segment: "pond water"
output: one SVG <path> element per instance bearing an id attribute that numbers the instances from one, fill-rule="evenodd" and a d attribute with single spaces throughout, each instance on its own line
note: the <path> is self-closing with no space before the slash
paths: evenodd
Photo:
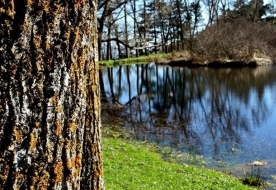
<path id="1" fill-rule="evenodd" d="M 198 68 L 159 66 L 152 63 L 139 65 L 119 66 L 100 70 L 102 105 L 102 122 L 104 127 L 118 126 L 129 133 L 131 138 L 138 140 L 153 142 L 161 146 L 169 147 L 176 151 L 201 156 L 207 161 L 207 167 L 218 169 L 230 169 L 236 173 L 240 172 L 245 165 L 257 160 L 263 161 L 268 164 L 263 168 L 266 179 L 275 184 L 276 168 L 276 66 L 268 66 L 253 68 L 237 68 L 233 69 L 227 68 L 219 69 L 202 67 Z"/>

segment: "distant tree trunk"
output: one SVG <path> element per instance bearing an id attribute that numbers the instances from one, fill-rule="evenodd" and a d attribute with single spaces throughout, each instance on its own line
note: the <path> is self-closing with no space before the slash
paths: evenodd
<path id="1" fill-rule="evenodd" d="M 182 4 L 183 2 L 179 0 L 176 1 L 177 18 L 178 20 L 177 24 L 176 28 L 177 26 L 177 32 L 176 30 L 177 34 L 176 33 L 177 37 L 177 41 L 176 43 L 177 51 L 183 50 L 184 48 L 184 37 L 183 24 L 184 22 L 182 17 L 183 11 L 182 6 L 183 6 Z M 179 37 L 180 39 L 180 45 L 179 42 Z"/>
<path id="2" fill-rule="evenodd" d="M 118 53 L 118 57 L 121 58 L 122 58 L 122 52 L 119 41 L 117 40 L 116 42 Z M 115 29 L 115 33 L 116 39 L 120 39 L 118 38 L 120 37 L 119 34 L 118 30 L 116 27 Z"/>
<path id="3" fill-rule="evenodd" d="M 133 13 L 133 21 L 134 19 L 133 28 L 134 33 L 133 36 L 134 34 L 135 46 L 139 47 L 137 46 L 139 46 L 137 36 L 137 31 L 138 29 L 137 24 L 137 20 L 136 9 L 137 11 L 136 6 L 136 1 L 134 0 L 133 3 L 134 4 L 131 4 L 132 9 Z M 139 57 L 139 51 L 140 50 L 136 49 L 136 57 Z"/>
<path id="4" fill-rule="evenodd" d="M 128 37 L 129 33 L 128 35 L 128 29 L 127 16 L 127 12 L 126 3 L 124 6 L 124 20 L 125 34 L 125 43 L 128 44 L 129 44 L 129 39 L 128 41 L 129 35 Z M 130 57 L 129 56 L 129 47 L 128 49 L 127 45 L 125 45 L 126 58 Z"/>
<path id="5" fill-rule="evenodd" d="M 111 41 L 107 41 L 106 52 L 106 59 L 108 60 L 112 59 L 112 54 L 111 56 L 112 52 L 111 54 L 112 51 L 111 46 Z M 109 15 L 108 20 L 107 36 L 108 39 L 112 38 L 111 37 L 111 30 L 112 24 L 111 19 L 112 15 Z"/>
<path id="6" fill-rule="evenodd" d="M 218 17 L 219 1 L 217 0 L 206 0 L 206 4 L 208 13 L 208 17 L 209 17 L 206 27 L 212 25 L 216 20 L 218 25 Z"/>
<path id="7" fill-rule="evenodd" d="M 0 189 L 104 189 L 102 167 L 99 85 L 96 22 L 97 0 L 50 0 L 46 1 L 38 0 L 6 0 L 0 2 L 0 87 Z"/>
<path id="8" fill-rule="evenodd" d="M 104 0 L 102 4 L 98 6 L 100 7 L 98 8 L 103 7 L 104 7 L 103 12 L 99 19 L 98 20 L 98 32 L 97 30 L 98 34 L 98 49 L 100 53 L 99 54 L 99 59 L 100 61 L 103 60 L 102 47 L 102 42 L 104 30 L 105 19 L 107 18 L 108 14 L 108 13 L 110 10 L 109 8 L 110 0 Z M 99 2 L 101 2 L 100 0 Z"/>

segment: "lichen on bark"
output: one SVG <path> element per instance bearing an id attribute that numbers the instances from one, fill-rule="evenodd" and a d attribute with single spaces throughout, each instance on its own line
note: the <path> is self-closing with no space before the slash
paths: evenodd
<path id="1" fill-rule="evenodd" d="M 104 189 L 103 181 L 100 126 L 100 114 L 97 41 L 96 26 L 96 18 L 97 2 L 93 0 L 35 0 L 9 0 L 0 2 L 0 23 L 2 27 L 0 31 L 0 131 L 0 189 Z"/>

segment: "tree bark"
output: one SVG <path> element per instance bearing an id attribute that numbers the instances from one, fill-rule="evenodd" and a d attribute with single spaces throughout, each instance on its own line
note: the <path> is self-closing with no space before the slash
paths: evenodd
<path id="1" fill-rule="evenodd" d="M 100 109 L 98 63 L 97 36 L 96 32 L 97 24 L 96 18 L 97 8 L 97 0 L 6 0 L 0 2 L 0 108 L 0 189 L 104 189 L 103 179 L 100 122 Z"/>

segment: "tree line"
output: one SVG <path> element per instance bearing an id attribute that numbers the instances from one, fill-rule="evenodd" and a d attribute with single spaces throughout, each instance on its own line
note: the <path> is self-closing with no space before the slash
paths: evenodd
<path id="1" fill-rule="evenodd" d="M 262 0 L 149 0 L 141 0 L 137 1 L 133 0 L 99 0 L 98 23 L 98 34 L 99 56 L 100 60 L 137 56 L 151 53 L 181 51 L 181 50 L 196 51 L 199 44 L 197 37 L 200 33 L 211 27 L 218 26 L 223 26 L 227 23 L 231 22 L 235 27 L 235 23 L 244 20 L 244 22 L 259 24 L 259 22 L 265 21 L 275 25 L 275 17 L 276 9 L 274 0 L 272 0 L 266 3 Z"/>

